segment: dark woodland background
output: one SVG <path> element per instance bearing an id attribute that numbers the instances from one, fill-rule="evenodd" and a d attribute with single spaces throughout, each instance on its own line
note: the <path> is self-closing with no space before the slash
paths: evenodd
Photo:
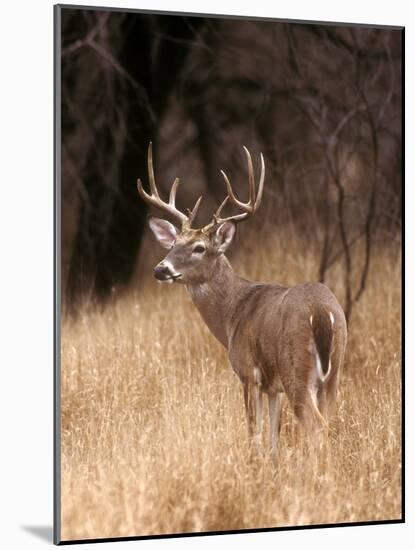
<path id="1" fill-rule="evenodd" d="M 401 127 L 402 31 L 398 29 L 288 23 L 71 9 L 61 9 L 62 215 L 62 293 L 69 310 L 75 311 L 86 297 L 102 303 L 129 284 L 134 273 L 148 213 L 146 205 L 139 198 L 136 187 L 138 176 L 147 182 L 147 146 L 153 140 L 158 187 L 167 192 L 176 175 L 182 179 L 177 202 L 182 209 L 192 206 L 199 195 L 204 194 L 199 222 L 206 222 L 225 194 L 220 168 L 229 174 L 240 197 L 246 197 L 246 176 L 242 145 L 249 147 L 257 167 L 259 151 L 264 153 L 267 173 L 262 213 L 252 220 L 250 225 L 269 223 L 274 231 L 291 224 L 299 236 L 319 245 L 319 279 L 325 282 L 329 268 L 340 262 L 344 273 L 345 295 L 344 305 L 348 316 L 365 288 L 374 246 L 387 247 L 401 241 L 402 159 Z M 352 278 L 358 243 L 360 252 L 357 277 Z"/>

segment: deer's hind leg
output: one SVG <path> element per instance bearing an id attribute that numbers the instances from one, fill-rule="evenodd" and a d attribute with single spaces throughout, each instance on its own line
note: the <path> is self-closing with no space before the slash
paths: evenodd
<path id="1" fill-rule="evenodd" d="M 329 376 L 325 381 L 319 395 L 319 408 L 323 415 L 328 419 L 329 417 L 334 411 L 337 399 L 339 380 L 344 360 L 345 346 L 341 346 L 335 340 L 330 360 L 331 364 L 331 368 Z"/>
<path id="2" fill-rule="evenodd" d="M 257 444 L 259 441 L 261 436 L 262 428 L 263 404 L 263 395 L 262 390 L 261 375 L 259 369 L 254 368 L 254 381 L 252 389 L 253 391 L 253 396 L 255 411 L 255 421 Z"/>
<path id="3" fill-rule="evenodd" d="M 254 424 L 254 412 L 252 400 L 251 396 L 250 385 L 249 381 L 243 381 L 243 390 L 246 419 L 248 432 L 248 436 L 251 438 L 254 432 L 253 428 Z"/>
<path id="4" fill-rule="evenodd" d="M 271 455 L 275 460 L 276 456 L 281 425 L 282 396 L 283 397 L 282 393 L 268 393 L 269 419 L 269 427 L 270 435 Z"/>
<path id="5" fill-rule="evenodd" d="M 329 428 L 326 419 L 321 413 L 318 404 L 318 399 L 314 389 L 307 389 L 300 403 L 295 407 L 294 411 L 301 424 L 307 433 L 313 445 L 316 449 L 320 449 L 327 437 Z"/>
<path id="6" fill-rule="evenodd" d="M 325 437 L 328 427 L 327 422 L 320 410 L 318 397 L 320 385 L 318 378 L 313 355 L 308 349 L 298 348 L 291 346 L 287 354 L 284 364 L 285 368 L 281 370 L 281 376 L 285 392 L 296 417 L 316 447 L 320 447 Z"/>
<path id="7" fill-rule="evenodd" d="M 258 443 L 260 438 L 262 429 L 263 401 L 263 397 L 260 379 L 255 374 L 256 369 L 254 369 L 254 375 L 253 380 L 244 380 L 243 385 L 244 400 L 248 430 L 248 434 L 250 438 L 255 434 Z"/>

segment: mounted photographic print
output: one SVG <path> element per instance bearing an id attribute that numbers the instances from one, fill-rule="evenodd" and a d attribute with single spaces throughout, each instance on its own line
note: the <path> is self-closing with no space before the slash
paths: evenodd
<path id="1" fill-rule="evenodd" d="M 402 368 L 402 94 L 403 28 L 280 20 L 158 12 L 57 5 L 55 9 L 55 543 L 180 536 L 403 521 Z"/>

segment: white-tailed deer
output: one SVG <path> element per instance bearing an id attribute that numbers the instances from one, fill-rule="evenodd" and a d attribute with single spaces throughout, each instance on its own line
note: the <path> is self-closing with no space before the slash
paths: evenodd
<path id="1" fill-rule="evenodd" d="M 322 431 L 336 398 L 339 376 L 346 348 L 347 331 L 344 313 L 333 293 L 324 285 L 307 283 L 288 288 L 283 286 L 249 281 L 236 274 L 224 254 L 235 236 L 236 224 L 254 214 L 258 208 L 262 197 L 265 174 L 264 160 L 261 153 L 261 173 L 257 191 L 255 186 L 253 165 L 249 151 L 244 147 L 248 164 L 249 200 L 246 204 L 236 199 L 229 178 L 222 172 L 227 189 L 227 196 L 213 216 L 212 222 L 200 229 L 192 228 L 202 196 L 187 215 L 175 208 L 175 200 L 179 179 L 174 180 L 167 203 L 161 199 L 156 186 L 153 167 L 151 143 L 148 152 L 148 167 L 151 195 L 144 190 L 142 183 L 138 179 L 138 190 L 142 199 L 175 218 L 181 225 L 180 229 L 165 220 L 151 217 L 149 224 L 158 241 L 169 253 L 154 269 L 155 278 L 160 281 L 184 284 L 203 319 L 215 337 L 227 348 L 230 362 L 242 383 L 249 433 L 253 434 L 255 424 L 257 435 L 261 430 L 263 392 L 268 395 L 271 442 L 272 452 L 276 452 L 279 432 L 282 397 L 285 393 L 297 418 L 307 431 L 317 435 Z M 222 219 L 221 213 L 228 200 L 242 212 Z"/>

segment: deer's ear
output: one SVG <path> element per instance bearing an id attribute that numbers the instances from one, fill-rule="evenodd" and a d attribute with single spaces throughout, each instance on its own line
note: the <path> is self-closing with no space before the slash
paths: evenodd
<path id="1" fill-rule="evenodd" d="M 224 253 L 232 242 L 236 232 L 236 224 L 232 221 L 222 223 L 216 230 L 215 237 L 215 242 L 219 252 Z"/>
<path id="2" fill-rule="evenodd" d="M 153 217 L 149 217 L 149 225 L 157 240 L 164 248 L 169 249 L 172 247 L 180 231 L 172 224 L 166 220 Z"/>

